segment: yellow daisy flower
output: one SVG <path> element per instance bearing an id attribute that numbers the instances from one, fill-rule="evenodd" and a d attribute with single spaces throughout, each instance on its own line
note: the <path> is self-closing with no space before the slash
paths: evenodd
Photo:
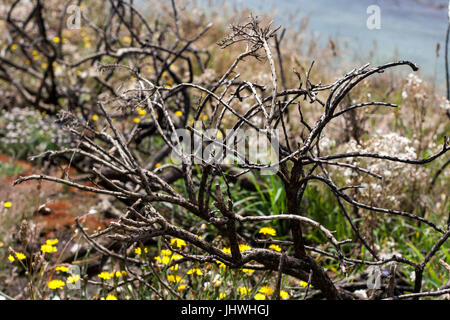
<path id="1" fill-rule="evenodd" d="M 270 227 L 264 227 L 260 229 L 259 232 L 260 233 L 265 235 L 276 236 L 276 230 L 274 228 Z"/>
<path id="2" fill-rule="evenodd" d="M 264 294 L 269 295 L 273 294 L 274 290 L 270 287 L 268 286 L 264 286 L 260 288 L 259 291 L 259 292 Z"/>
<path id="3" fill-rule="evenodd" d="M 137 110 L 139 115 L 142 116 L 146 115 L 147 113 L 148 112 L 140 107 L 138 107 Z"/>
<path id="4" fill-rule="evenodd" d="M 183 258 L 183 256 L 179 254 L 174 254 L 171 258 L 171 260 L 178 260 Z"/>
<path id="5" fill-rule="evenodd" d="M 219 268 L 226 269 L 227 266 L 222 262 L 218 260 L 216 260 L 216 264 L 217 263 Z"/>
<path id="6" fill-rule="evenodd" d="M 60 241 L 56 238 L 54 239 L 50 239 L 46 240 L 46 244 L 51 246 L 55 245 Z"/>
<path id="7" fill-rule="evenodd" d="M 169 249 L 165 249 L 161 250 L 161 255 L 166 256 L 168 256 L 172 255 L 172 251 Z"/>
<path id="8" fill-rule="evenodd" d="M 250 269 L 245 268 L 241 269 L 242 272 L 250 274 L 252 274 L 256 271 L 254 269 Z"/>
<path id="9" fill-rule="evenodd" d="M 49 282 L 47 283 L 49 284 L 47 284 L 50 289 L 54 290 L 63 288 L 65 286 L 65 282 L 60 280 L 53 280 Z"/>
<path id="10" fill-rule="evenodd" d="M 246 287 L 239 287 L 237 288 L 240 294 L 243 295 L 248 295 L 249 293 L 249 289 Z"/>
<path id="11" fill-rule="evenodd" d="M 67 279 L 67 283 L 72 284 L 74 284 L 80 280 L 80 276 L 78 275 L 71 275 L 73 276 L 69 276 Z"/>
<path id="12" fill-rule="evenodd" d="M 254 296 L 254 300 L 266 300 L 266 296 L 264 294 L 258 293 Z"/>
<path id="13" fill-rule="evenodd" d="M 160 264 L 168 264 L 171 260 L 172 259 L 168 256 L 157 256 L 153 259 L 157 260 Z"/>
<path id="14" fill-rule="evenodd" d="M 114 273 L 104 272 L 100 272 L 102 273 L 98 274 L 98 277 L 104 280 L 108 280 L 112 278 L 114 275 Z"/>
<path id="15" fill-rule="evenodd" d="M 289 299 L 290 296 L 289 295 L 286 291 L 281 290 L 280 293 L 280 297 L 283 299 Z"/>
<path id="16" fill-rule="evenodd" d="M 201 270 L 202 269 L 197 268 L 193 268 L 187 271 L 188 276 L 189 275 L 193 274 L 194 275 L 201 276 L 203 274 Z"/>
<path id="17" fill-rule="evenodd" d="M 52 253 L 57 252 L 57 248 L 51 245 L 46 244 L 42 244 L 44 245 L 41 245 L 41 251 L 45 253 Z"/>
<path id="18" fill-rule="evenodd" d="M 136 255 L 140 255 L 142 254 L 142 250 L 139 246 L 138 248 L 135 248 L 134 252 Z M 144 248 L 144 252 L 147 253 L 148 253 L 148 248 Z"/>
<path id="19" fill-rule="evenodd" d="M 54 269 L 57 271 L 59 271 L 67 273 L 69 269 L 67 266 L 59 266 Z"/>
<path id="20" fill-rule="evenodd" d="M 180 276 L 176 275 L 168 275 L 167 278 L 168 281 L 173 282 L 180 283 L 184 282 L 184 278 L 183 280 Z"/>
<path id="21" fill-rule="evenodd" d="M 275 244 L 272 244 L 268 247 L 271 249 L 276 251 L 281 252 L 281 248 L 280 246 Z"/>
<path id="22" fill-rule="evenodd" d="M 177 238 L 172 238 L 170 241 L 170 245 L 174 245 L 174 244 L 179 248 L 183 248 L 181 247 L 186 246 L 186 242 L 184 240 Z"/>
<path id="23" fill-rule="evenodd" d="M 231 249 L 228 247 L 224 248 L 221 250 L 225 253 L 231 254 Z"/>
<path id="24" fill-rule="evenodd" d="M 26 259 L 26 255 L 22 253 L 18 252 L 15 252 L 15 255 L 18 260 L 22 260 Z"/>
<path id="25" fill-rule="evenodd" d="M 239 250 L 242 251 L 246 251 L 252 249 L 252 247 L 246 244 L 239 244 Z"/>
<path id="26" fill-rule="evenodd" d="M 299 284 L 301 285 L 299 286 L 306 287 L 308 286 L 308 283 L 304 281 L 300 280 Z"/>

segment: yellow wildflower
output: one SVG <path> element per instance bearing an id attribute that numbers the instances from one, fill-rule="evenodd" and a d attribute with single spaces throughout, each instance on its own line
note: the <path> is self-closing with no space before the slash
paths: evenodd
<path id="1" fill-rule="evenodd" d="M 92 120 L 94 121 L 98 121 L 99 117 L 97 114 L 95 114 L 92 116 Z"/>
<path id="2" fill-rule="evenodd" d="M 108 294 L 106 298 L 102 297 L 101 300 L 118 300 L 117 297 L 111 294 Z"/>
<path id="3" fill-rule="evenodd" d="M 281 252 L 281 248 L 280 246 L 275 244 L 272 244 L 268 247 L 271 249 L 276 251 Z"/>
<path id="4" fill-rule="evenodd" d="M 157 168 L 161 167 L 161 163 L 156 163 L 155 166 L 155 168 Z"/>
<path id="5" fill-rule="evenodd" d="M 241 268 L 242 272 L 250 274 L 252 274 L 256 271 L 253 269 L 242 268 L 242 270 Z"/>
<path id="6" fill-rule="evenodd" d="M 180 276 L 176 275 L 168 275 L 167 278 L 168 281 L 173 282 L 180 283 L 184 282 L 184 278 L 183 280 Z"/>
<path id="7" fill-rule="evenodd" d="M 252 247 L 246 244 L 239 244 L 239 249 L 240 251 L 244 251 L 252 249 Z"/>
<path id="8" fill-rule="evenodd" d="M 72 284 L 74 284 L 80 280 L 80 276 L 78 275 L 71 275 L 73 276 L 69 276 L 67 279 L 67 283 Z"/>
<path id="9" fill-rule="evenodd" d="M 192 275 L 190 274 L 201 276 L 203 274 L 201 270 L 202 269 L 197 268 L 193 268 L 187 271 L 188 276 L 189 275 Z"/>
<path id="10" fill-rule="evenodd" d="M 142 116 L 146 115 L 147 111 L 143 109 L 140 107 L 138 107 L 137 110 L 139 115 Z"/>
<path id="11" fill-rule="evenodd" d="M 171 260 L 178 260 L 183 258 L 183 256 L 179 254 L 174 254 L 171 258 Z"/>
<path id="12" fill-rule="evenodd" d="M 58 43 L 62 40 L 58 37 L 54 37 L 53 40 L 54 43 Z"/>
<path id="13" fill-rule="evenodd" d="M 227 266 L 222 262 L 218 260 L 216 260 L 217 265 L 218 263 L 219 268 L 226 269 Z"/>
<path id="14" fill-rule="evenodd" d="M 51 246 L 55 245 L 60 241 L 56 238 L 54 239 L 50 239 L 46 240 L 46 244 Z"/>
<path id="15" fill-rule="evenodd" d="M 225 253 L 231 254 L 231 249 L 228 247 L 224 248 L 221 250 Z"/>
<path id="16" fill-rule="evenodd" d="M 175 115 L 179 117 L 181 117 L 183 114 L 183 112 L 179 110 L 175 112 Z"/>
<path id="17" fill-rule="evenodd" d="M 264 286 L 260 288 L 259 291 L 259 292 L 264 294 L 269 295 L 273 294 L 274 290 L 270 287 L 268 286 Z"/>
<path id="18" fill-rule="evenodd" d="M 18 252 L 15 252 L 15 255 L 18 260 L 22 260 L 26 259 L 26 255 L 22 253 Z"/>
<path id="19" fill-rule="evenodd" d="M 179 269 L 179 265 L 178 264 L 174 264 L 176 265 L 170 267 L 169 269 L 174 270 L 172 271 L 177 271 Z"/>
<path id="20" fill-rule="evenodd" d="M 174 244 L 179 248 L 183 248 L 181 247 L 186 246 L 186 242 L 184 240 L 177 238 L 172 238 L 170 241 L 170 245 L 174 245 Z"/>
<path id="21" fill-rule="evenodd" d="M 281 290 L 280 293 L 280 297 L 283 299 L 289 299 L 290 296 L 289 295 L 286 291 Z"/>
<path id="22" fill-rule="evenodd" d="M 105 272 L 100 272 L 102 273 L 98 274 L 98 277 L 104 280 L 108 280 L 112 278 L 114 275 L 113 273 Z"/>
<path id="23" fill-rule="evenodd" d="M 12 203 L 10 202 L 5 202 L 4 205 L 5 208 L 9 208 L 12 207 Z"/>
<path id="24" fill-rule="evenodd" d="M 15 258 L 10 254 L 8 257 L 8 259 L 10 262 L 14 262 L 15 260 Z"/>
<path id="25" fill-rule="evenodd" d="M 52 253 L 57 252 L 57 248 L 51 245 L 46 244 L 42 244 L 44 245 L 41 245 L 41 251 L 45 253 Z"/>
<path id="26" fill-rule="evenodd" d="M 202 115 L 201 119 L 204 121 L 208 120 L 208 115 Z"/>
<path id="27" fill-rule="evenodd" d="M 136 247 L 134 251 L 136 255 L 140 255 L 142 254 L 142 250 L 139 246 L 137 249 Z M 144 248 L 144 252 L 147 253 L 148 253 L 148 248 Z"/>
<path id="28" fill-rule="evenodd" d="M 156 256 L 154 259 L 158 261 L 161 264 L 167 264 L 171 261 L 170 257 L 166 256 Z"/>
<path id="29" fill-rule="evenodd" d="M 254 296 L 254 300 L 265 300 L 266 298 L 266 296 L 264 294 L 258 293 Z"/>
<path id="30" fill-rule="evenodd" d="M 134 118 L 133 121 L 135 123 L 139 123 L 141 120 L 138 118 Z"/>
<path id="31" fill-rule="evenodd" d="M 219 295 L 219 299 L 224 299 L 226 296 L 226 294 L 224 293 L 220 293 Z"/>
<path id="32" fill-rule="evenodd" d="M 54 269 L 57 271 L 66 272 L 64 273 L 68 272 L 69 268 L 66 266 L 59 266 Z"/>
<path id="33" fill-rule="evenodd" d="M 308 283 L 304 281 L 300 280 L 299 284 L 301 285 L 299 286 L 306 287 L 308 286 Z"/>
<path id="34" fill-rule="evenodd" d="M 65 282 L 60 280 L 53 280 L 49 282 L 47 283 L 49 284 L 47 284 L 50 289 L 54 290 L 63 288 L 65 286 Z"/>
<path id="35" fill-rule="evenodd" d="M 117 271 L 114 273 L 116 278 L 120 278 L 120 277 L 124 276 L 124 272 L 125 272 L 126 275 L 126 272 L 124 271 L 121 272 L 122 271 Z"/>
<path id="36" fill-rule="evenodd" d="M 248 295 L 249 293 L 249 289 L 246 287 L 239 287 L 237 288 L 240 294 L 243 295 Z"/>
<path id="37" fill-rule="evenodd" d="M 168 249 L 165 249 L 161 250 L 161 255 L 165 256 L 169 256 L 172 255 L 172 251 Z"/>
<path id="38" fill-rule="evenodd" d="M 265 235 L 276 236 L 276 230 L 274 228 L 270 227 L 264 227 L 260 229 L 259 232 L 260 233 Z"/>
<path id="39" fill-rule="evenodd" d="M 18 47 L 18 45 L 16 44 L 12 44 L 11 47 L 11 51 L 16 51 Z"/>

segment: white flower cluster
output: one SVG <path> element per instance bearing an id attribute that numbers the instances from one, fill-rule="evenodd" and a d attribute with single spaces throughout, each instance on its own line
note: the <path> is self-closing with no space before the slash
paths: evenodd
<path id="1" fill-rule="evenodd" d="M 440 100 L 442 101 L 439 106 L 444 110 L 444 111 L 449 112 L 450 108 L 450 101 L 449 101 L 444 97 Z"/>
<path id="2" fill-rule="evenodd" d="M 53 150 L 63 146 L 68 146 L 73 144 L 72 140 L 68 134 L 53 120 L 48 116 L 43 115 L 38 112 L 28 108 L 16 108 L 0 113 L 0 152 L 13 155 L 13 156 L 22 157 L 43 152 L 49 150 Z"/>
<path id="3" fill-rule="evenodd" d="M 407 78 L 406 82 L 402 91 L 402 98 L 406 100 L 409 97 L 413 97 L 417 99 L 425 99 L 427 96 L 423 80 L 416 75 L 417 74 L 410 73 L 407 77 Z"/>
<path id="4" fill-rule="evenodd" d="M 368 180 L 366 176 L 362 176 L 360 172 L 348 168 L 344 170 L 343 174 L 347 179 L 346 183 L 350 184 L 359 183 L 363 187 L 360 191 L 361 195 L 376 202 L 386 200 L 392 204 L 399 205 L 402 196 L 413 184 L 418 185 L 425 185 L 428 181 L 428 172 L 426 168 L 422 166 L 414 166 L 399 162 L 373 158 L 359 158 L 359 160 L 354 160 L 352 164 L 365 168 L 383 177 L 383 180 L 373 179 Z M 406 159 L 413 160 L 419 158 L 416 149 L 420 142 L 416 140 L 411 140 L 396 133 L 389 133 L 387 134 L 377 134 L 371 139 L 359 145 L 353 139 L 344 146 L 344 152 L 358 152 L 366 154 L 378 154 L 384 156 L 391 156 L 406 160 Z M 429 146 L 432 149 L 436 146 Z"/>

